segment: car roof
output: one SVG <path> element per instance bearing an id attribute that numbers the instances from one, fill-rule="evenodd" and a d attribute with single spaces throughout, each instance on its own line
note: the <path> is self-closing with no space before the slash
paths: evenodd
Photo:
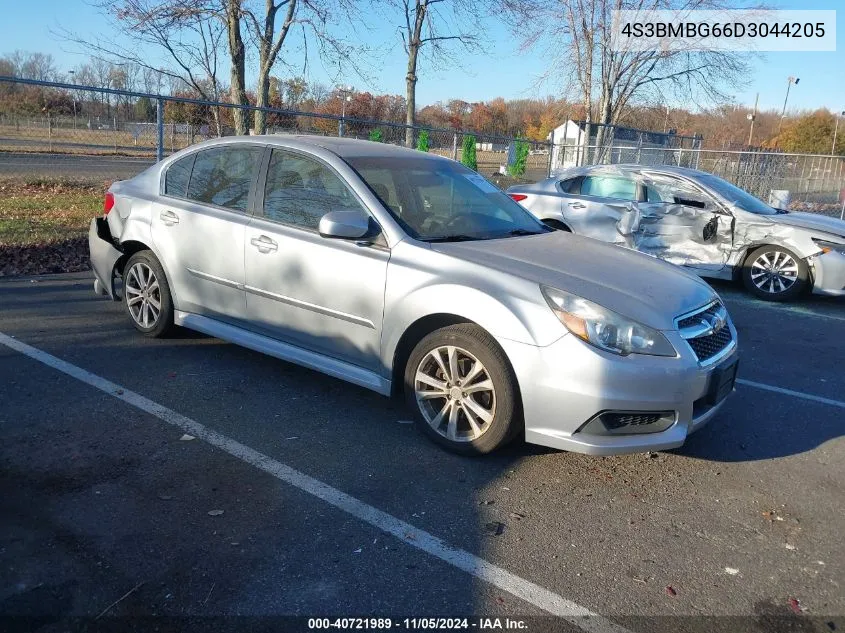
<path id="1" fill-rule="evenodd" d="M 307 148 L 308 147 L 326 150 L 342 158 L 359 157 L 376 157 L 397 158 L 401 157 L 428 158 L 439 160 L 446 160 L 435 154 L 428 154 L 412 149 L 390 144 L 352 138 L 299 134 L 271 134 L 269 135 L 231 136 L 214 139 L 192 146 L 188 149 L 196 148 L 200 146 L 207 147 L 220 144 L 243 143 L 258 143 L 291 147 Z"/>
<path id="2" fill-rule="evenodd" d="M 605 172 L 609 173 L 628 172 L 638 173 L 644 171 L 679 175 L 694 178 L 705 174 L 705 172 L 690 168 L 671 165 L 660 165 L 642 164 L 625 163 L 621 164 L 613 164 L 591 165 L 570 168 L 560 171 L 556 177 L 573 177 L 587 174 L 595 172 Z"/>

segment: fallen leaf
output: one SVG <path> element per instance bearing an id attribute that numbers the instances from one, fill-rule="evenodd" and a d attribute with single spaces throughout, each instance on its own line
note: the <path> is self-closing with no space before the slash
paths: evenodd
<path id="1" fill-rule="evenodd" d="M 493 536 L 499 536 L 505 532 L 505 526 L 502 522 L 495 521 L 485 524 L 485 529 L 488 535 Z"/>
<path id="2" fill-rule="evenodd" d="M 671 586 L 666 586 L 665 589 L 666 594 L 673 597 L 677 596 L 677 593 L 675 589 Z"/>
<path id="3" fill-rule="evenodd" d="M 797 614 L 801 614 L 804 611 L 800 604 L 799 600 L 791 596 L 788 601 L 789 606 L 792 611 Z"/>

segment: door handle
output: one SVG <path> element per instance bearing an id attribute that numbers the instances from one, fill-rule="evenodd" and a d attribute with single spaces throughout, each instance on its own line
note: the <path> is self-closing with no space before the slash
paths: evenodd
<path id="1" fill-rule="evenodd" d="M 578 202 L 571 202 L 567 204 L 569 205 L 568 206 L 574 209 L 582 209 L 586 207 L 586 205 L 582 203 Z"/>
<path id="2" fill-rule="evenodd" d="M 259 238 L 251 238 L 250 243 L 258 249 L 262 253 L 267 253 L 278 250 L 278 244 L 270 238 L 262 234 Z"/>
<path id="3" fill-rule="evenodd" d="M 179 218 L 177 214 L 169 210 L 165 210 L 160 213 L 160 218 L 165 225 L 170 226 L 174 225 L 179 223 Z"/>

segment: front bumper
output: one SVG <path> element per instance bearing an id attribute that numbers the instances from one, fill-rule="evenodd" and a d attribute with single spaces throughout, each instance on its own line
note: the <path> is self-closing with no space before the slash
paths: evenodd
<path id="1" fill-rule="evenodd" d="M 88 236 L 90 261 L 95 277 L 94 290 L 99 294 L 105 294 L 114 300 L 118 300 L 114 286 L 114 270 L 117 262 L 123 254 L 114 245 L 111 240 L 111 235 L 108 224 L 104 218 L 94 218 L 90 223 Z"/>
<path id="2" fill-rule="evenodd" d="M 601 351 L 568 334 L 547 347 L 538 347 L 510 341 L 500 341 L 514 368 L 522 395 L 526 441 L 563 450 L 594 455 L 609 455 L 671 449 L 682 445 L 689 434 L 701 428 L 718 413 L 725 400 L 713 405 L 705 404 L 714 371 L 738 359 L 736 345 L 713 365 L 701 366 L 678 332 L 663 332 L 677 350 L 685 350 L 680 357 L 672 358 L 637 355 L 622 357 Z M 584 432 L 584 424 L 604 411 L 646 412 L 671 411 L 675 412 L 675 422 L 664 431 L 623 435 L 597 435 Z M 734 343 L 737 339 L 733 325 L 729 322 Z"/>
<path id="3" fill-rule="evenodd" d="M 845 254 L 835 251 L 831 251 L 827 253 L 812 257 L 810 261 L 813 267 L 813 274 L 814 278 L 813 293 L 830 296 L 845 296 Z"/>

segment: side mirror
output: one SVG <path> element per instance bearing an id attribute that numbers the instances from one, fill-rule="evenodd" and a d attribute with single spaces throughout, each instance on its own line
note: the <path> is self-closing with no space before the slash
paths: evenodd
<path id="1" fill-rule="evenodd" d="M 334 211 L 328 213 L 321 217 L 318 230 L 320 235 L 325 238 L 346 239 L 354 240 L 366 237 L 370 231 L 370 219 L 368 215 L 360 211 Z"/>

